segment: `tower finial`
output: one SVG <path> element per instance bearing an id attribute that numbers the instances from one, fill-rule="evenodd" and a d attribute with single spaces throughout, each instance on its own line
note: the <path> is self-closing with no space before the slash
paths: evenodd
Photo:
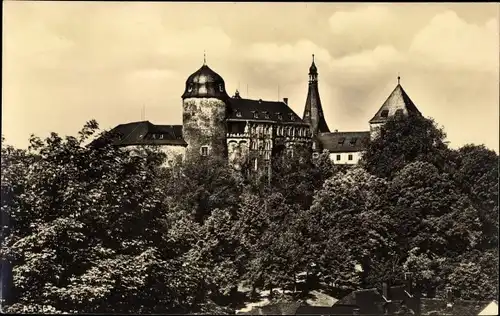
<path id="1" fill-rule="evenodd" d="M 398 71 L 398 78 L 397 76 L 398 82 L 398 86 L 400 83 L 400 78 L 401 80 L 400 74 Z"/>
<path id="2" fill-rule="evenodd" d="M 314 60 L 315 56 L 316 55 L 312 54 L 312 60 L 314 64 Z"/>
<path id="3" fill-rule="evenodd" d="M 204 49 L 204 65 L 206 65 L 206 52 Z"/>

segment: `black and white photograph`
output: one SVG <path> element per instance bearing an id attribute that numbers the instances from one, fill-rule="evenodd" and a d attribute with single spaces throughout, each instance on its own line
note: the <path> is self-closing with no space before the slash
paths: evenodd
<path id="1" fill-rule="evenodd" d="M 8 314 L 307 315 L 498 316 L 499 264 L 500 4 L 496 2 L 444 3 L 308 2 L 30 1 L 28 1 L 3 0 L 2 52 L 0 312 Z"/>

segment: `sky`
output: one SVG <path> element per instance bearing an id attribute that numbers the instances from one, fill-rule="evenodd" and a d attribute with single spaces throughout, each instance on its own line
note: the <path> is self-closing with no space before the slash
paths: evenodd
<path id="1" fill-rule="evenodd" d="M 201 67 L 205 50 L 208 65 L 223 77 L 231 96 L 238 87 L 243 98 L 274 100 L 288 97 L 290 107 L 302 117 L 307 93 L 309 67 L 314 53 L 319 75 L 319 88 L 326 119 L 331 130 L 348 131 L 369 130 L 368 123 L 395 87 L 400 73 L 402 86 L 423 114 L 434 119 L 446 132 L 451 146 L 456 148 L 468 143 L 483 144 L 499 153 L 499 5 L 494 3 L 366 3 L 265 3 L 57 2 L 3 1 L 2 102 L 2 132 L 8 144 L 26 148 L 30 134 L 45 137 L 54 132 L 64 135 L 76 135 L 87 120 L 96 119 L 102 129 L 110 129 L 119 124 L 142 120 L 143 107 L 146 120 L 156 124 L 182 124 L 182 95 L 187 77 Z"/>

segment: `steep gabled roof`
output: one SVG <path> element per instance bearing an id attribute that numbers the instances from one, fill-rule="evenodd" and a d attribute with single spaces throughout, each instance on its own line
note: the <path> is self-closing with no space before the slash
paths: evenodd
<path id="1" fill-rule="evenodd" d="M 182 137 L 182 125 L 155 125 L 147 121 L 142 121 L 138 122 L 134 122 L 125 124 L 121 124 L 111 130 L 110 132 L 117 135 L 117 138 L 113 145 L 121 146 L 142 145 L 168 145 L 187 146 L 187 144 Z"/>
<path id="2" fill-rule="evenodd" d="M 370 133 L 367 131 L 360 132 L 343 132 L 323 133 L 318 135 L 317 138 L 320 143 L 323 150 L 327 150 L 331 153 L 348 152 L 356 152 L 363 151 L 366 147 L 370 139 Z"/>
<path id="3" fill-rule="evenodd" d="M 273 101 L 255 100 L 239 98 L 230 98 L 228 103 L 229 107 L 229 114 L 228 116 L 229 120 L 267 121 L 272 122 L 292 123 L 305 124 L 301 118 L 285 103 L 280 101 Z"/>
<path id="4" fill-rule="evenodd" d="M 389 96 L 375 115 L 369 122 L 370 124 L 375 123 L 383 123 L 387 121 L 388 117 L 394 116 L 398 110 L 402 110 L 402 114 L 416 114 L 421 115 L 420 111 L 417 108 L 413 102 L 404 90 L 402 86 L 399 83 Z"/>

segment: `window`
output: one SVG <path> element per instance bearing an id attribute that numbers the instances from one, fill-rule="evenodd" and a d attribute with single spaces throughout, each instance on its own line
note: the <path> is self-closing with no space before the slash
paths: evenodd
<path id="1" fill-rule="evenodd" d="M 291 121 L 295 121 L 295 116 L 291 113 L 289 114 L 290 118 Z"/>
<path id="2" fill-rule="evenodd" d="M 351 160 L 349 161 L 353 160 L 353 155 L 351 154 L 348 155 L 348 160 Z"/>
<path id="3" fill-rule="evenodd" d="M 265 118 L 267 119 L 271 118 L 270 117 L 268 112 L 263 112 Z"/>
<path id="4" fill-rule="evenodd" d="M 219 90 L 220 92 L 224 92 L 224 89 L 222 84 L 219 84 Z"/>
<path id="5" fill-rule="evenodd" d="M 236 113 L 236 117 L 242 117 L 242 115 L 241 111 L 237 110 Z"/>
<path id="6" fill-rule="evenodd" d="M 257 170 L 258 170 L 258 159 L 256 158 L 254 158 L 254 169 Z"/>
<path id="7" fill-rule="evenodd" d="M 161 133 L 159 136 L 159 139 L 163 139 L 164 137 L 163 133 L 162 135 Z"/>
<path id="8" fill-rule="evenodd" d="M 354 146 L 356 143 L 357 139 L 355 138 L 351 138 L 350 141 L 351 146 Z"/>
<path id="9" fill-rule="evenodd" d="M 343 145 L 345 140 L 344 136 L 343 138 L 342 136 L 340 139 L 339 137 L 338 143 L 339 145 Z"/>
<path id="10" fill-rule="evenodd" d="M 336 160 L 339 161 L 341 160 L 341 155 L 339 154 L 336 155 Z"/>
<path id="11" fill-rule="evenodd" d="M 258 113 L 256 112 L 254 112 L 253 116 L 254 118 L 258 118 Z"/>
<path id="12" fill-rule="evenodd" d="M 193 84 L 190 84 L 188 87 L 188 92 L 192 92 L 193 90 Z"/>
<path id="13" fill-rule="evenodd" d="M 201 149 L 201 155 L 204 156 L 208 156 L 209 152 L 209 147 L 207 146 L 202 146 Z"/>
<path id="14" fill-rule="evenodd" d="M 387 110 L 383 110 L 381 113 L 381 117 L 385 117 L 384 118 L 388 117 L 389 111 Z"/>
<path id="15" fill-rule="evenodd" d="M 313 158 L 318 158 L 319 157 L 319 153 L 313 153 Z"/>
<path id="16" fill-rule="evenodd" d="M 282 120 L 283 118 L 282 119 L 282 114 L 278 112 L 275 114 L 277 114 L 277 118 L 278 120 Z"/>
<path id="17" fill-rule="evenodd" d="M 399 109 L 395 111 L 395 116 L 402 116 L 403 114 L 403 110 L 401 109 Z"/>
<path id="18" fill-rule="evenodd" d="M 308 111 L 305 112 L 305 117 L 309 117 L 310 116 L 310 112 Z"/>

